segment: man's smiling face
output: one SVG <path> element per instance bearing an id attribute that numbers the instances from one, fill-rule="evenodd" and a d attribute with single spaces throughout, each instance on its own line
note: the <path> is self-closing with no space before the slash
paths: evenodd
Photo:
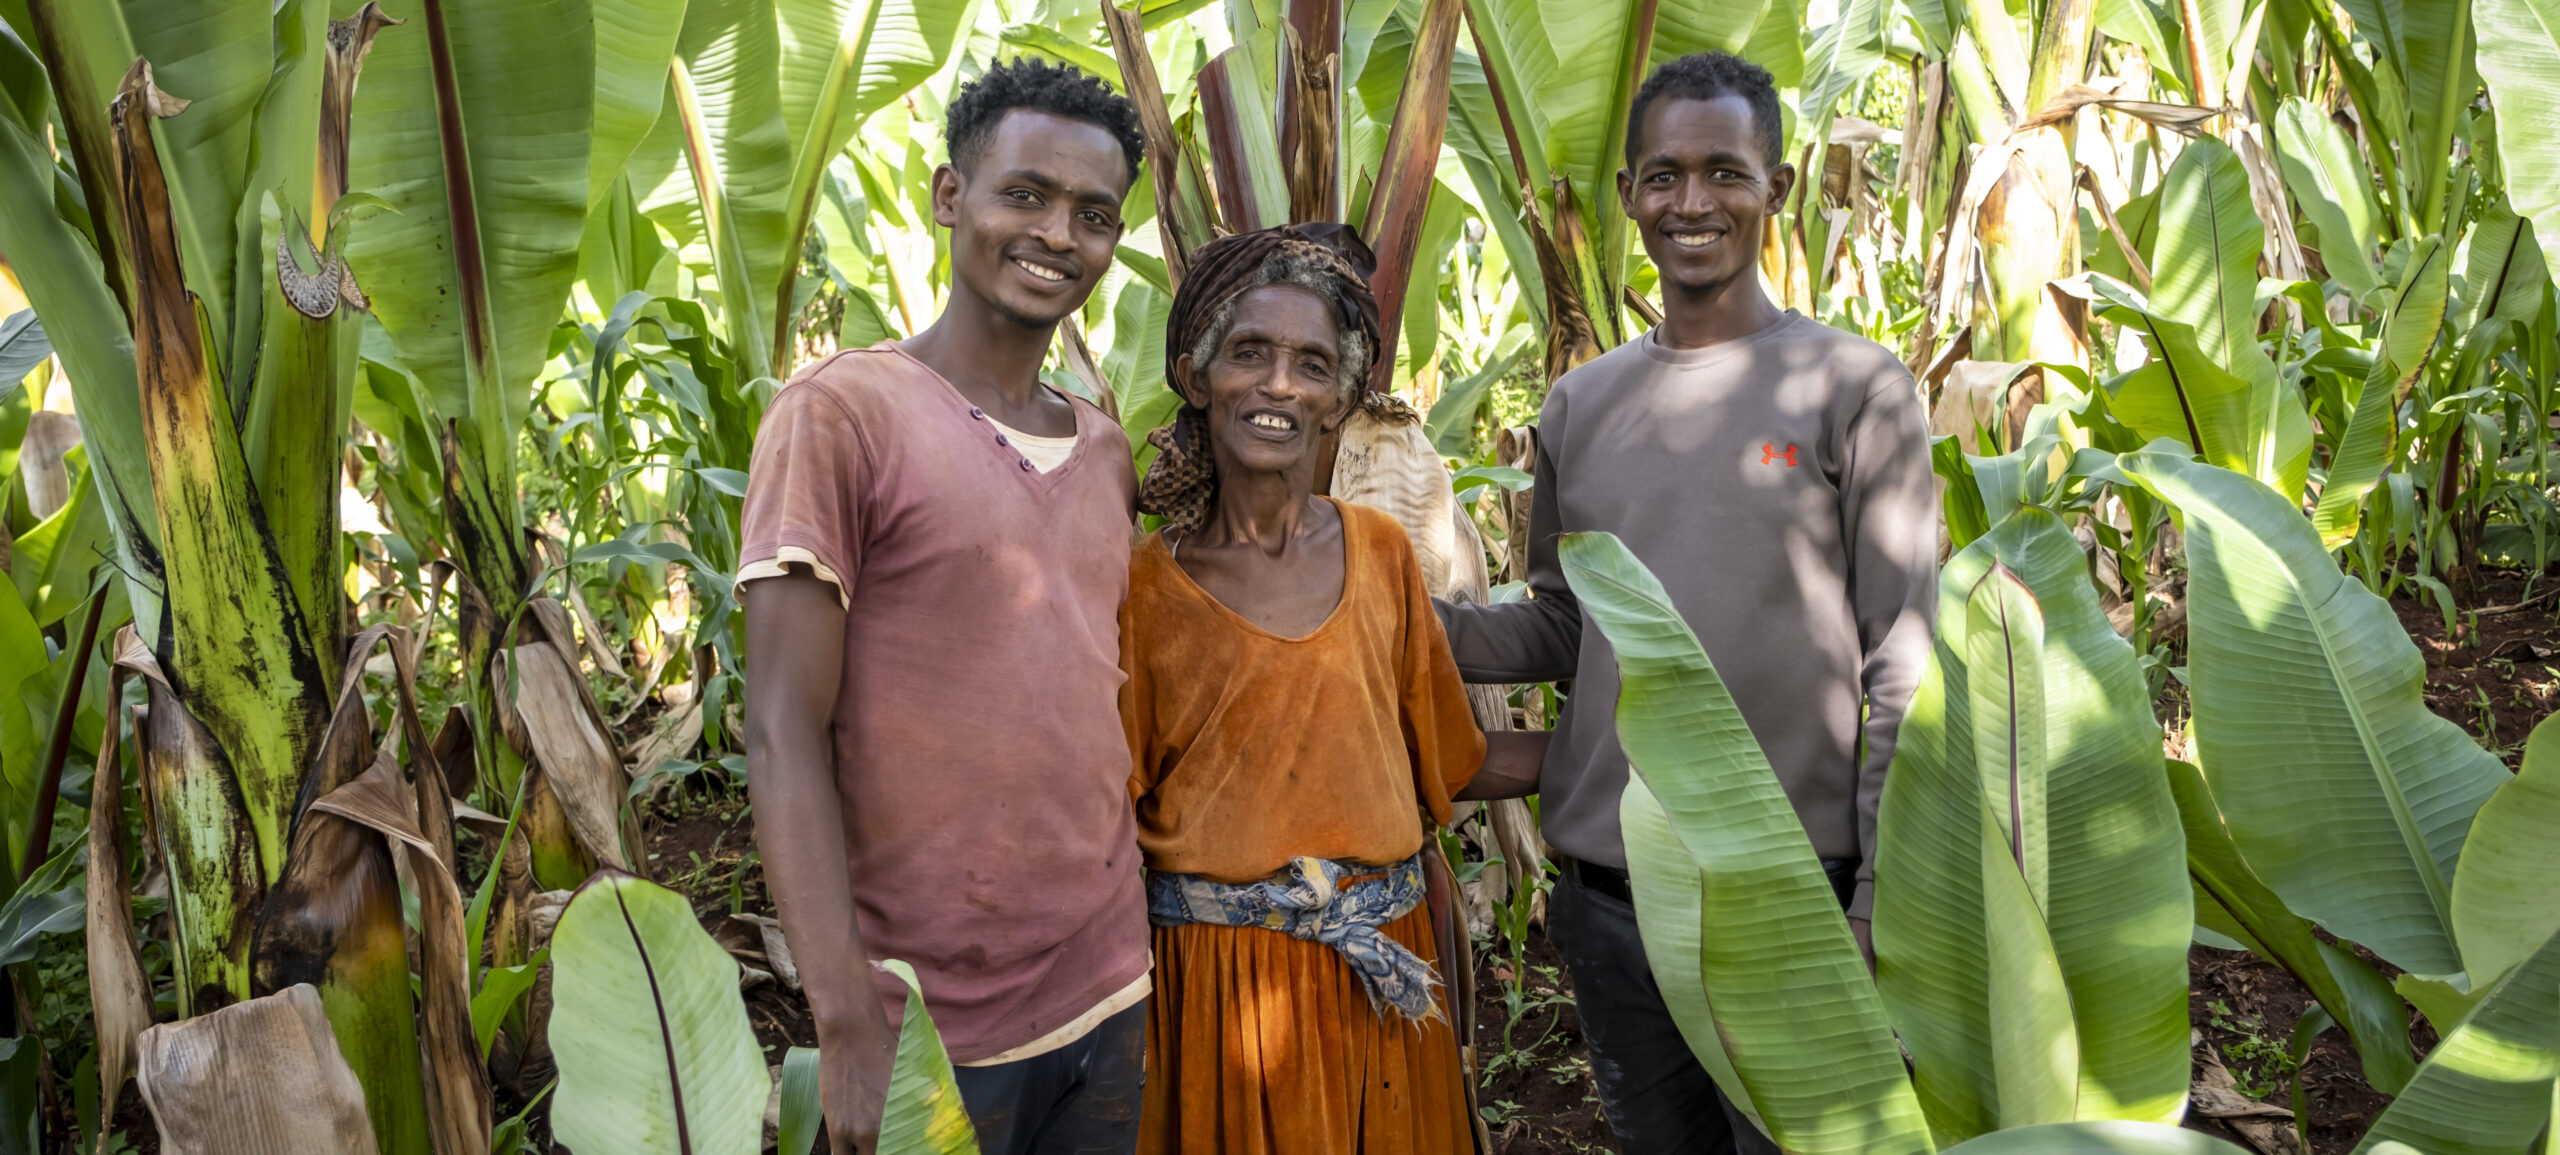
<path id="1" fill-rule="evenodd" d="M 1114 135 L 1096 124 L 1018 108 L 999 120 L 965 173 L 948 166 L 935 176 L 936 221 L 950 228 L 953 280 L 1010 320 L 1034 329 L 1053 325 L 1082 305 L 1108 268 L 1123 227 L 1119 209 L 1128 184 L 1126 157 Z"/>
<path id="2" fill-rule="evenodd" d="M 1755 271 L 1766 219 L 1777 214 L 1794 184 L 1795 170 L 1766 156 L 1755 130 L 1751 103 L 1741 95 L 1728 93 L 1705 99 L 1666 95 L 1645 110 L 1632 168 L 1618 174 L 1621 200 L 1659 274 L 1665 293 L 1709 294 Z"/>

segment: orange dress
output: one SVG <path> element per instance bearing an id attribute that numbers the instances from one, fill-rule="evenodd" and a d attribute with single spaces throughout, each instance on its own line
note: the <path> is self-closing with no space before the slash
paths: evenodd
<path id="1" fill-rule="evenodd" d="M 1135 761 L 1130 787 L 1147 867 L 1239 883 L 1268 877 L 1299 855 L 1384 866 L 1423 848 L 1423 820 L 1446 822 L 1452 795 L 1474 775 L 1485 750 L 1405 533 L 1375 509 L 1337 503 L 1344 521 L 1345 581 L 1339 604 L 1315 631 L 1294 640 L 1260 629 L 1217 602 L 1182 572 L 1158 534 L 1135 546 L 1122 622 L 1122 711 Z M 1372 1007 L 1360 979 L 1332 948 L 1263 928 L 1191 924 L 1153 929 L 1154 977 L 1140 1152 L 1241 1155 L 1462 1155 L 1473 1150 L 1457 1046 L 1445 1013 L 1419 1025 Z M 1427 904 L 1381 929 L 1429 963 L 1437 956 Z"/>

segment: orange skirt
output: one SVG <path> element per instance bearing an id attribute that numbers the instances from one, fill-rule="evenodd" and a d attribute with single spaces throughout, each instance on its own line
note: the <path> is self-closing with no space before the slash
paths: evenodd
<path id="1" fill-rule="evenodd" d="M 1444 1016 L 1419 1025 L 1372 1008 L 1362 983 L 1332 948 L 1263 928 L 1192 925 L 1153 928 L 1153 981 L 1140 1152 L 1144 1155 L 1472 1155 L 1459 1054 L 1441 993 Z M 1427 905 L 1382 928 L 1388 938 L 1437 963 Z"/>

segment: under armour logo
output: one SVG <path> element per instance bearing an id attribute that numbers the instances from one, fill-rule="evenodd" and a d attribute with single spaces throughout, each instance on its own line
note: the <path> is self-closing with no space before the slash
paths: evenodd
<path id="1" fill-rule="evenodd" d="M 1777 463 L 1782 460 L 1786 467 L 1793 468 L 1797 465 L 1796 456 L 1799 448 L 1792 444 L 1787 445 L 1782 454 L 1772 443 L 1763 443 L 1763 455 L 1760 463 L 1765 465 Z"/>

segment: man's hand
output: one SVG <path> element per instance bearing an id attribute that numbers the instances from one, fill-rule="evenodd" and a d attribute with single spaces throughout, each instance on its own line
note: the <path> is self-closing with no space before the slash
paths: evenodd
<path id="1" fill-rule="evenodd" d="M 888 1086 L 893 1072 L 897 1038 L 873 999 L 867 1023 L 857 1020 L 839 1027 L 819 1026 L 821 1099 L 832 1155 L 870 1155 L 876 1148 Z"/>

